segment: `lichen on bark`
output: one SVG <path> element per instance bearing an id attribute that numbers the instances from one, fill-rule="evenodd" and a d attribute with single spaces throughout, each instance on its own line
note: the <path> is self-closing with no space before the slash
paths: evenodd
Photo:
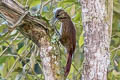
<path id="1" fill-rule="evenodd" d="M 80 0 L 80 1 L 82 8 L 82 19 L 84 31 L 85 32 L 84 37 L 84 54 L 85 58 L 83 68 L 84 68 L 82 76 L 82 80 L 107 80 L 107 69 L 110 62 L 110 55 L 109 51 L 110 41 L 111 40 L 110 37 L 111 33 L 110 35 L 109 30 L 111 29 L 112 19 L 112 15 L 109 16 L 109 19 L 106 20 L 106 18 L 112 11 L 111 7 L 109 12 L 107 14 L 107 11 L 105 1 L 107 0 Z M 111 4 L 113 3 L 109 4 L 107 5 L 113 5 Z M 110 0 L 109 1 L 110 3 Z"/>

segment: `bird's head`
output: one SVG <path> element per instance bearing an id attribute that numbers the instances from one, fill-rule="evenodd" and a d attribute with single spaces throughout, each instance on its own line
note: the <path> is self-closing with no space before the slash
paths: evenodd
<path id="1" fill-rule="evenodd" d="M 70 16 L 66 13 L 68 12 L 66 12 L 62 9 L 61 8 L 57 8 L 53 11 L 54 15 L 53 19 L 52 19 L 54 23 L 58 20 L 62 22 L 68 20 L 70 20 Z"/>

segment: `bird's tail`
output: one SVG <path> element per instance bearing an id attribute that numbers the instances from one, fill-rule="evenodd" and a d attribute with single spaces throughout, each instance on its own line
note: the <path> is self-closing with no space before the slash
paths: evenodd
<path id="1" fill-rule="evenodd" d="M 66 64 L 64 76 L 67 77 L 68 73 L 69 74 L 71 66 L 72 61 L 72 57 L 73 51 L 70 51 L 70 53 L 68 53 L 67 64 Z"/>

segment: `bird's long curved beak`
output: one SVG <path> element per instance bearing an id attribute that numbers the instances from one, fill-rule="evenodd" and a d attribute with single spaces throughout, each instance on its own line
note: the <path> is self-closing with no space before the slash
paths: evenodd
<path id="1" fill-rule="evenodd" d="M 58 19 L 54 16 L 51 20 L 51 24 L 55 24 L 56 23 Z"/>

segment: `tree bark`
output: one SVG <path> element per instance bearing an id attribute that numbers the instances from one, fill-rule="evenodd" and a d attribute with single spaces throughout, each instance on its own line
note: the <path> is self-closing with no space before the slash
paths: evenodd
<path id="1" fill-rule="evenodd" d="M 38 19 L 35 17 L 30 16 L 30 14 L 27 14 L 20 23 L 18 27 L 17 28 L 24 36 L 29 38 L 30 39 L 39 47 L 40 53 L 40 57 L 42 66 L 42 70 L 45 77 L 45 80 L 63 80 L 63 74 L 61 74 L 60 60 L 59 54 L 59 49 L 57 49 L 56 45 L 51 44 L 50 37 L 48 36 L 52 33 L 49 32 L 51 31 L 50 27 L 47 22 L 43 19 L 42 18 Z M 16 23 L 25 12 L 25 10 L 22 5 L 21 5 L 15 1 L 11 0 L 0 0 L 0 12 L 5 18 L 8 22 L 9 23 L 13 25 Z"/>
<path id="2" fill-rule="evenodd" d="M 112 25 L 113 6 L 113 0 L 80 0 L 80 1 L 82 8 L 82 19 L 84 30 L 84 51 L 85 61 L 84 59 L 83 69 L 82 80 L 107 80 L 107 69 L 110 62 L 110 57 L 109 48 L 111 39 Z"/>

